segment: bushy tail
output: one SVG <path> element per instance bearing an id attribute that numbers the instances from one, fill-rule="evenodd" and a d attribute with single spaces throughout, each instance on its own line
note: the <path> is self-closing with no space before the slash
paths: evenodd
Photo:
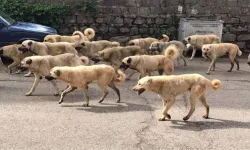
<path id="1" fill-rule="evenodd" d="M 126 77 L 126 75 L 120 70 L 118 70 L 119 77 L 117 79 L 117 76 L 114 82 L 116 82 L 120 83 L 125 81 Z"/>
<path id="2" fill-rule="evenodd" d="M 88 28 L 84 30 L 84 35 L 87 36 L 87 37 L 89 40 L 95 37 L 95 33 L 94 29 L 90 28 Z"/>
<path id="3" fill-rule="evenodd" d="M 211 81 L 212 89 L 217 90 L 221 87 L 221 81 L 217 79 L 215 79 Z"/>
<path id="4" fill-rule="evenodd" d="M 167 42 L 169 41 L 169 37 L 165 34 L 162 35 L 163 39 L 160 41 Z"/>
<path id="5" fill-rule="evenodd" d="M 88 65 L 89 63 L 89 58 L 85 56 L 81 56 L 80 58 L 83 63 L 83 65 Z"/>
<path id="6" fill-rule="evenodd" d="M 165 51 L 165 56 L 170 59 L 173 60 L 175 60 L 178 56 L 178 48 L 177 50 L 176 46 L 169 46 Z"/>
<path id="7" fill-rule="evenodd" d="M 238 56 L 241 56 L 242 55 L 242 51 L 240 50 L 238 46 L 237 45 L 238 52 Z"/>
<path id="8" fill-rule="evenodd" d="M 80 31 L 75 31 L 72 35 L 72 36 L 76 36 L 76 35 L 80 36 L 80 40 L 81 38 L 80 42 L 82 40 L 84 39 L 84 34 Z"/>

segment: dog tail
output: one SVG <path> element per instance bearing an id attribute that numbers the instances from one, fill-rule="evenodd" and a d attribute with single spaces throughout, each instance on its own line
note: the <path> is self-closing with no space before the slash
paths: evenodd
<path id="1" fill-rule="evenodd" d="M 90 28 L 88 28 L 84 30 L 84 35 L 87 36 L 87 37 L 89 40 L 95 37 L 95 33 L 94 29 Z"/>
<path id="2" fill-rule="evenodd" d="M 210 82 L 211 83 L 211 87 L 212 89 L 217 90 L 221 87 L 221 81 L 217 79 L 215 79 Z"/>
<path id="3" fill-rule="evenodd" d="M 116 77 L 115 81 L 113 82 L 117 82 L 120 83 L 125 81 L 126 75 L 120 70 L 118 70 L 119 78 Z"/>
<path id="4" fill-rule="evenodd" d="M 82 41 L 84 38 L 84 34 L 80 31 L 76 31 L 71 35 L 74 36 L 78 35 Z"/>
<path id="5" fill-rule="evenodd" d="M 89 63 L 89 58 L 85 56 L 81 56 L 80 58 L 83 63 L 83 65 L 88 65 Z"/>
<path id="6" fill-rule="evenodd" d="M 177 46 L 169 46 L 165 51 L 165 56 L 170 59 L 173 60 L 175 60 L 178 56 L 178 51 L 176 47 Z"/>
<path id="7" fill-rule="evenodd" d="M 237 52 L 239 57 L 240 56 L 242 55 L 242 51 L 240 50 L 238 46 L 237 45 L 238 52 Z"/>
<path id="8" fill-rule="evenodd" d="M 169 41 L 169 37 L 165 34 L 162 35 L 163 39 L 160 41 L 167 42 Z"/>

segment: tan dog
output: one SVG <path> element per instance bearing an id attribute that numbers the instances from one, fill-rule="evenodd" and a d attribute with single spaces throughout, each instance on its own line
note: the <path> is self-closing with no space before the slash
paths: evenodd
<path id="1" fill-rule="evenodd" d="M 231 63 L 231 68 L 227 71 L 230 72 L 231 72 L 234 66 L 234 64 L 235 62 L 237 66 L 237 70 L 239 70 L 239 63 L 237 59 L 236 58 L 237 53 L 240 57 L 242 54 L 242 53 L 239 48 L 236 44 L 228 43 L 221 43 L 219 44 L 209 44 L 203 45 L 202 49 L 202 53 L 210 58 L 211 58 L 212 61 L 208 69 L 207 74 L 210 74 L 210 70 L 214 71 L 215 70 L 215 66 L 216 60 L 217 58 L 223 56 L 227 54 L 229 54 L 229 58 Z"/>
<path id="2" fill-rule="evenodd" d="M 21 64 L 21 60 L 29 56 L 32 56 L 32 53 L 31 52 L 23 53 L 18 50 L 22 45 L 20 44 L 14 44 L 12 45 L 5 46 L 1 48 L 0 49 L 0 56 L 3 56 L 11 58 L 13 61 L 13 63 L 8 66 L 9 72 L 12 73 L 12 68 L 15 67 L 16 67 Z M 20 73 L 20 70 L 19 70 L 15 73 Z M 26 76 L 29 74 L 24 75 Z"/>
<path id="3" fill-rule="evenodd" d="M 89 57 L 89 58 L 93 58 L 96 52 L 97 53 L 99 51 L 103 50 L 107 48 L 120 46 L 121 45 L 117 42 L 112 42 L 105 40 L 102 40 L 98 41 L 91 41 L 93 42 L 86 41 L 82 42 L 76 46 L 76 50 L 79 50 L 77 51 L 83 53 L 83 55 Z"/>
<path id="4" fill-rule="evenodd" d="M 127 45 L 132 46 L 140 46 L 142 49 L 147 50 L 148 50 L 148 49 L 153 42 L 155 42 L 159 41 L 159 40 L 155 38 L 151 38 L 149 37 L 147 38 L 142 38 L 131 40 L 129 41 Z M 160 40 L 166 42 L 169 41 L 169 37 L 167 35 L 163 34 L 163 39 Z"/>
<path id="5" fill-rule="evenodd" d="M 190 59 L 191 60 L 193 59 L 196 53 L 197 48 L 198 49 L 202 49 L 202 46 L 206 44 L 214 44 L 219 43 L 221 42 L 219 37 L 217 35 L 211 34 L 207 34 L 209 35 L 195 35 L 189 36 L 184 39 L 184 43 L 188 44 L 190 48 L 191 46 L 193 49 L 192 55 Z M 208 58 L 204 55 L 202 56 L 206 59 Z M 190 49 L 189 47 L 188 50 Z"/>
<path id="6" fill-rule="evenodd" d="M 54 67 L 50 72 L 50 76 L 47 76 L 47 79 L 58 79 L 63 81 L 70 85 L 68 88 L 61 93 L 61 97 L 59 101 L 59 105 L 63 102 L 64 96 L 68 93 L 78 88 L 82 91 L 86 100 L 86 104 L 82 105 L 86 107 L 89 106 L 89 99 L 87 95 L 86 91 L 88 87 L 88 84 L 96 80 L 100 88 L 103 92 L 103 96 L 99 101 L 100 104 L 103 101 L 108 94 L 107 88 L 108 86 L 114 90 L 118 96 L 119 97 L 117 101 L 118 104 L 120 101 L 120 93 L 119 89 L 117 89 L 114 83 L 117 82 L 123 82 L 125 78 L 125 75 L 120 71 L 118 71 L 120 78 L 117 78 L 115 71 L 111 66 L 105 65 L 95 65 L 91 66 L 87 66 L 67 67 Z"/>
<path id="7" fill-rule="evenodd" d="M 82 57 L 78 57 L 77 55 L 69 53 L 65 53 L 67 54 L 63 54 L 55 56 L 48 55 L 46 56 L 36 56 L 26 57 L 22 62 L 22 67 L 28 68 L 35 76 L 35 80 L 31 89 L 27 94 L 26 92 L 26 96 L 28 96 L 32 95 L 43 76 L 47 76 L 52 68 L 56 66 L 72 66 L 87 65 L 89 60 L 88 59 L 88 58 L 84 56 Z M 52 84 L 56 90 L 56 93 L 53 95 L 59 95 L 59 89 L 57 86 L 55 81 L 51 81 Z"/>
<path id="8" fill-rule="evenodd" d="M 146 55 L 137 55 L 135 56 L 130 56 L 123 59 L 120 68 L 125 70 L 128 68 L 138 71 L 140 74 L 140 75 L 139 79 L 146 76 L 146 74 L 154 71 L 158 71 L 160 76 L 161 75 L 164 73 L 168 75 L 170 75 L 172 74 L 174 70 L 174 66 L 172 61 L 164 56 L 162 55 L 156 55 L 152 56 Z M 131 77 L 133 75 L 129 76 Z M 130 78 L 126 78 L 129 79 L 131 79 Z"/>
<path id="9" fill-rule="evenodd" d="M 91 59 L 96 63 L 100 61 L 104 61 L 110 63 L 113 68 L 114 66 L 115 71 L 117 72 L 119 68 L 122 63 L 122 61 L 125 57 L 132 56 L 139 54 L 141 55 L 145 54 L 145 50 L 138 46 L 129 46 L 123 47 L 119 46 L 121 47 L 117 47 L 109 48 L 105 49 L 96 53 L 94 58 Z"/>
<path id="10" fill-rule="evenodd" d="M 18 49 L 24 53 L 29 51 L 30 52 L 34 54 L 34 55 L 38 55 L 42 56 L 47 55 L 51 55 L 53 56 L 66 53 L 70 53 L 77 54 L 77 50 L 76 52 L 75 47 L 76 43 L 60 42 L 56 43 L 42 42 L 38 42 L 31 40 L 26 40 L 22 42 L 22 46 Z"/>
<path id="11" fill-rule="evenodd" d="M 171 116 L 168 113 L 169 110 L 174 103 L 175 101 L 175 97 L 187 91 L 190 91 L 190 100 L 191 108 L 187 116 L 184 117 L 183 120 L 188 120 L 195 110 L 195 104 L 197 99 L 200 99 L 201 103 L 205 106 L 206 110 L 206 112 L 204 116 L 203 117 L 207 119 L 209 116 L 209 107 L 207 103 L 206 104 L 206 99 L 205 94 L 208 89 L 212 89 L 216 90 L 220 88 L 221 84 L 221 82 L 220 81 L 215 79 L 211 81 L 201 75 L 197 74 L 187 74 L 183 75 L 179 75 L 163 76 L 145 77 L 139 80 L 138 83 L 133 89 L 138 92 L 139 95 L 145 91 L 151 91 L 156 93 L 161 96 L 163 105 L 163 116 L 158 120 L 160 121 L 164 121 L 166 117 L 171 120 Z"/>
<path id="12" fill-rule="evenodd" d="M 53 42 L 51 43 L 60 42 L 65 42 L 74 43 L 84 41 L 88 41 L 93 38 L 95 37 L 95 31 L 91 28 L 87 28 L 86 30 L 85 28 L 84 34 L 80 31 L 76 31 L 71 35 L 73 36 L 69 36 L 53 35 L 48 35 L 44 38 L 44 42 Z"/>

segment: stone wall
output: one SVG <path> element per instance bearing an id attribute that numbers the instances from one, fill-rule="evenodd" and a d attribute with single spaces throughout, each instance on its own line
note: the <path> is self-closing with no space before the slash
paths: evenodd
<path id="1" fill-rule="evenodd" d="M 98 0 L 97 4 L 98 11 L 96 15 L 79 12 L 76 12 L 75 15 L 65 17 L 65 23 L 60 32 L 64 34 L 69 34 L 73 32 L 73 30 L 82 30 L 87 27 L 91 27 L 95 29 L 97 33 L 96 39 L 100 39 L 117 40 L 121 42 L 126 42 L 131 38 L 152 36 L 159 38 L 162 33 L 167 33 L 173 39 L 177 37 L 179 18 L 185 17 L 188 18 L 192 17 L 205 20 L 210 19 L 224 20 L 223 39 L 224 42 L 233 42 L 238 44 L 242 50 L 250 50 L 250 0 Z M 62 3 L 62 2 L 66 3 L 74 0 L 38 0 L 41 1 L 46 1 L 49 3 Z M 178 5 L 183 7 L 182 13 L 178 13 Z"/>

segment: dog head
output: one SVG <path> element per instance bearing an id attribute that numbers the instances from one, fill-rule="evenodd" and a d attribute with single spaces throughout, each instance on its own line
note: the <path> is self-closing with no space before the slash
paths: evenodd
<path id="1" fill-rule="evenodd" d="M 23 53 L 30 51 L 32 46 L 33 46 L 34 42 L 35 41 L 30 40 L 26 40 L 22 42 L 22 46 L 21 46 L 17 49 Z"/>
<path id="2" fill-rule="evenodd" d="M 62 74 L 62 72 L 59 67 L 55 67 L 51 69 L 49 75 L 45 76 L 45 78 L 49 81 L 54 80 L 58 78 L 60 78 L 60 77 Z"/>
<path id="3" fill-rule="evenodd" d="M 186 37 L 183 41 L 184 46 L 185 45 L 190 44 L 193 39 L 193 37 L 191 36 Z"/>
<path id="4" fill-rule="evenodd" d="M 206 44 L 202 46 L 202 53 L 206 55 L 207 56 L 209 54 L 212 47 L 211 44 Z"/>
<path id="5" fill-rule="evenodd" d="M 26 57 L 28 58 L 24 58 L 21 62 L 21 67 L 24 68 L 30 68 L 33 62 L 33 61 L 32 57 Z"/>
<path id="6" fill-rule="evenodd" d="M 152 85 L 153 79 L 147 76 L 142 78 L 138 81 L 137 85 L 132 89 L 135 91 L 137 91 L 138 96 L 139 95 L 148 90 L 149 90 L 151 83 Z"/>
<path id="7" fill-rule="evenodd" d="M 162 44 L 161 43 L 163 42 L 153 42 L 150 46 L 148 50 L 148 53 L 150 54 L 157 53 L 155 52 L 160 53 L 161 53 L 162 49 Z"/>
<path id="8" fill-rule="evenodd" d="M 131 57 L 127 57 L 123 59 L 122 62 L 122 63 L 119 68 L 124 70 L 124 71 L 129 68 L 129 67 L 132 63 L 132 58 Z"/>
<path id="9" fill-rule="evenodd" d="M 54 43 L 58 41 L 53 37 L 50 35 L 49 35 L 44 38 L 44 42 L 47 42 Z"/>
<path id="10" fill-rule="evenodd" d="M 80 43 L 74 48 L 78 51 L 85 51 L 89 49 L 90 48 L 89 45 L 90 42 L 86 41 L 84 41 Z"/>

